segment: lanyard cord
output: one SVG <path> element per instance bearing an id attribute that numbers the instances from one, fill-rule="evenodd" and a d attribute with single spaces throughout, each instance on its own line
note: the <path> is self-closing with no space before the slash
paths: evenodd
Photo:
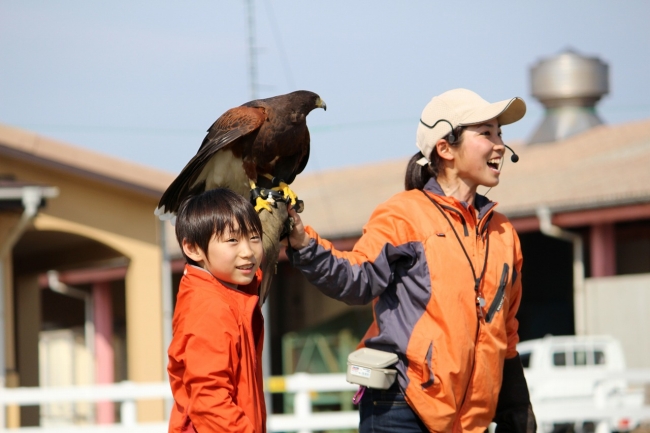
<path id="1" fill-rule="evenodd" d="M 478 300 L 478 292 L 479 286 L 485 274 L 488 255 L 489 247 L 489 236 L 486 236 L 486 244 L 485 257 L 483 267 L 481 274 L 479 278 L 476 277 L 476 271 L 464 245 L 461 240 L 452 223 L 440 205 L 434 200 L 425 192 L 422 189 L 422 192 L 436 207 L 441 213 L 448 223 L 455 235 L 457 240 L 461 247 L 466 257 L 471 269 L 475 283 L 474 289 L 477 295 L 477 302 Z"/>

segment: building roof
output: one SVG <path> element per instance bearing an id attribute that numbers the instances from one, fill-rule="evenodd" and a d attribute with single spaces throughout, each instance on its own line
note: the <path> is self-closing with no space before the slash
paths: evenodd
<path id="1" fill-rule="evenodd" d="M 174 178 L 173 174 L 105 155 L 38 135 L 39 134 L 0 124 L 0 157 L 7 156 L 35 163 L 35 164 L 60 170 L 141 193 L 153 197 L 158 198 Z"/>
<path id="2" fill-rule="evenodd" d="M 313 226 L 322 236 L 335 238 L 357 237 L 376 206 L 404 188 L 404 178 L 407 158 L 379 163 L 363 165 L 299 175 L 291 186 L 298 196 L 306 205 L 301 217 L 305 223 Z"/>
<path id="3" fill-rule="evenodd" d="M 488 192 L 488 198 L 499 203 L 498 210 L 513 219 L 535 216 L 537 207 L 548 206 L 554 214 L 629 205 L 650 203 L 650 120 L 616 125 L 601 125 L 583 133 L 558 142 L 531 145 L 511 144 L 521 159 L 515 164 L 511 163 L 507 153 L 499 185 Z M 305 203 L 304 222 L 313 226 L 322 236 L 343 238 L 358 235 L 375 207 L 402 189 L 407 159 L 307 174 L 298 177 L 292 187 Z M 479 188 L 479 193 L 485 194 L 487 188 Z"/>
<path id="4" fill-rule="evenodd" d="M 558 142 L 530 145 L 511 143 L 521 160 L 516 164 L 511 163 L 507 155 L 502 172 L 500 185 L 490 190 L 487 197 L 499 203 L 498 209 L 512 219 L 534 216 L 538 206 L 548 206 L 555 214 L 639 204 L 650 204 L 650 120 L 614 125 L 600 125 L 583 133 Z M 291 186 L 305 203 L 304 220 L 324 236 L 332 238 L 348 238 L 357 236 L 377 205 L 403 189 L 404 176 L 407 158 L 383 162 L 302 174 Z M 0 125 L 0 156 L 9 155 L 127 188 L 158 198 L 174 178 L 173 174 L 129 162 L 39 136 L 33 133 L 6 126 Z M 486 193 L 483 187 L 478 193 Z"/>
<path id="5" fill-rule="evenodd" d="M 556 213 L 643 203 L 650 203 L 650 119 L 645 121 L 616 125 L 600 125 L 580 134 L 561 141 L 525 146 L 512 146 L 521 158 L 517 164 L 506 164 L 501 177 L 501 184 L 488 194 L 490 198 L 500 203 L 499 210 L 512 218 L 534 215 L 537 207 L 546 206 Z"/>

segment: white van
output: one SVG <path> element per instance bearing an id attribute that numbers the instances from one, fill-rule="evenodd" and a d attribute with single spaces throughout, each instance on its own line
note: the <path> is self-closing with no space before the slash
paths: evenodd
<path id="1" fill-rule="evenodd" d="M 534 410 L 538 419 L 539 431 L 549 432 L 556 431 L 595 431 L 598 425 L 607 426 L 607 431 L 630 431 L 639 424 L 640 419 L 636 418 L 637 410 L 628 410 L 641 408 L 644 403 L 643 387 L 631 388 L 622 376 L 626 369 L 624 354 L 620 342 L 611 336 L 548 336 L 541 339 L 520 342 L 517 347 L 524 369 Z"/>

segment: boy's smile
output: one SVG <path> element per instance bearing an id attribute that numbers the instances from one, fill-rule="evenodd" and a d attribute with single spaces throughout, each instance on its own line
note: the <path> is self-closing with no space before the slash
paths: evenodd
<path id="1" fill-rule="evenodd" d="M 247 285 L 252 281 L 260 265 L 263 256 L 262 239 L 256 234 L 245 236 L 240 233 L 237 226 L 233 226 L 233 230 L 227 230 L 219 237 L 213 236 L 208 245 L 207 253 L 202 251 L 199 247 L 185 244 L 183 246 L 188 256 L 209 272 L 223 284 L 228 287 L 236 289 L 240 285 Z"/>

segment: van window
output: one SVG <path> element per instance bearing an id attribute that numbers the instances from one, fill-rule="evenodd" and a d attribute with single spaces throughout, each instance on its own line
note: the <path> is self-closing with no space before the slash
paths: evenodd
<path id="1" fill-rule="evenodd" d="M 558 366 L 566 366 L 566 354 L 563 352 L 556 352 L 554 353 L 553 354 L 553 365 Z"/>
<path id="2" fill-rule="evenodd" d="M 520 358 L 523 368 L 529 368 L 530 364 L 531 353 L 520 353 Z"/>
<path id="3" fill-rule="evenodd" d="M 573 353 L 574 355 L 574 365 L 577 366 L 582 366 L 587 365 L 587 352 L 584 350 L 577 350 Z"/>
<path id="4" fill-rule="evenodd" d="M 591 349 L 583 348 L 565 348 L 558 347 L 553 352 L 553 365 L 562 367 L 569 366 L 581 367 L 597 365 L 605 365 L 606 361 L 606 358 L 604 350 L 600 348 Z"/>

